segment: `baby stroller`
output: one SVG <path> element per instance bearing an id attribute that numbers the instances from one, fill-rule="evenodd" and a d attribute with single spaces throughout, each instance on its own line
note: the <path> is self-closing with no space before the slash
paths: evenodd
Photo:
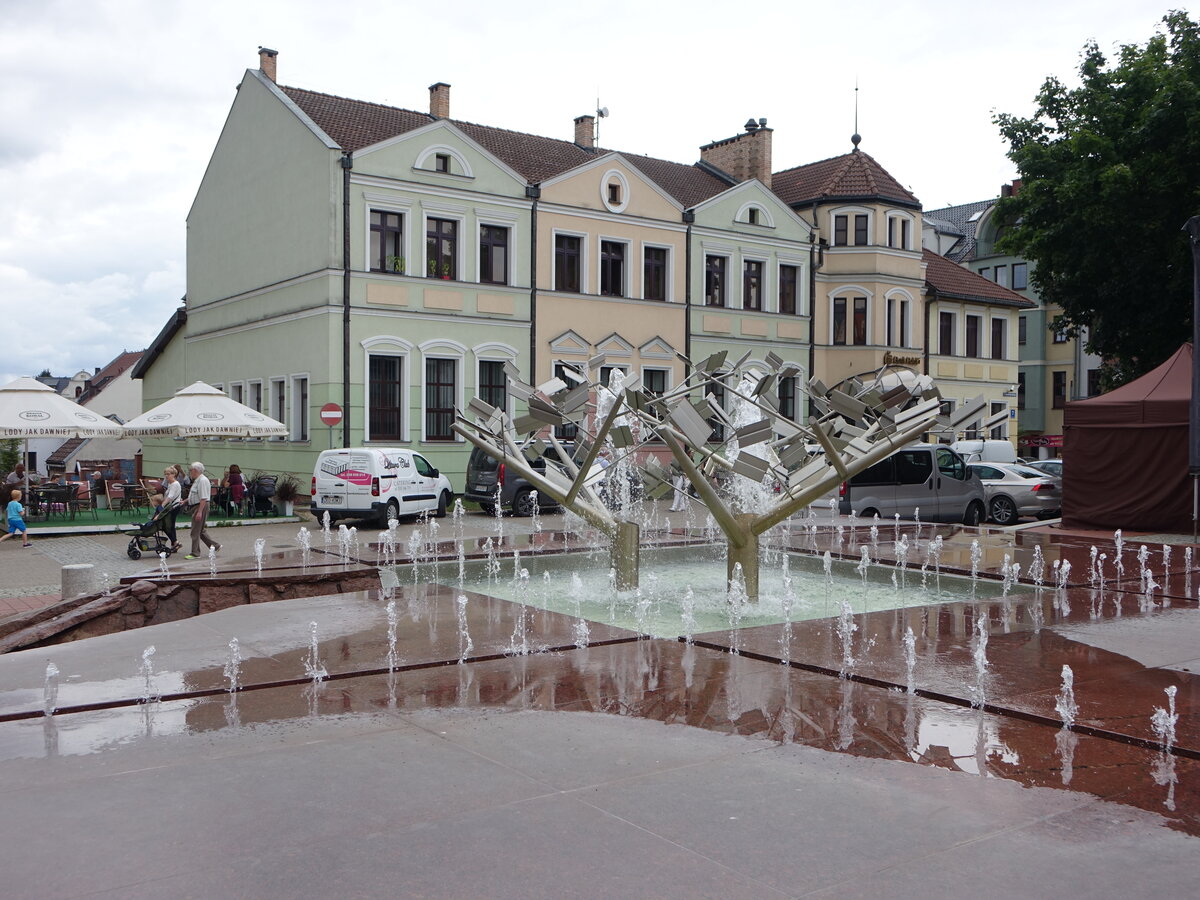
<path id="1" fill-rule="evenodd" d="M 258 475 L 247 488 L 246 498 L 249 502 L 249 507 L 254 515 L 263 515 L 273 512 L 274 508 L 271 498 L 274 496 L 277 478 L 271 475 Z"/>
<path id="2" fill-rule="evenodd" d="M 134 523 L 132 530 L 122 532 L 132 535 L 127 548 L 127 555 L 134 560 L 140 559 L 143 552 L 152 551 L 156 557 L 163 553 L 170 555 L 174 552 L 173 546 L 167 536 L 166 525 L 170 516 L 182 508 L 182 504 L 176 502 L 165 506 L 150 519 L 144 523 Z"/>

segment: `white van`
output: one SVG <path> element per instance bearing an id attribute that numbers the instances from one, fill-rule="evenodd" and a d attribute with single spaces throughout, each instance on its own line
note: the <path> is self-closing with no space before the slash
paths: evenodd
<path id="1" fill-rule="evenodd" d="M 919 508 L 922 521 L 959 522 L 974 526 L 982 523 L 986 513 L 984 485 L 956 452 L 943 445 L 916 444 L 896 452 L 854 476 L 841 486 L 839 510 L 846 516 L 852 509 L 858 518 L 873 518 L 877 513 L 885 522 L 897 514 L 906 519 L 914 519 Z"/>
<path id="2" fill-rule="evenodd" d="M 960 440 L 953 443 L 949 446 L 968 462 L 981 462 L 1015 464 L 1018 460 L 1014 445 L 1008 440 L 991 439 L 987 440 Z"/>
<path id="3" fill-rule="evenodd" d="M 429 511 L 439 517 L 444 516 L 452 496 L 452 488 L 448 479 L 418 453 L 403 448 L 350 448 L 321 451 L 315 467 L 311 490 L 311 513 L 320 521 L 327 510 L 332 521 L 339 518 L 373 519 L 385 525 L 389 519 L 415 515 Z"/>

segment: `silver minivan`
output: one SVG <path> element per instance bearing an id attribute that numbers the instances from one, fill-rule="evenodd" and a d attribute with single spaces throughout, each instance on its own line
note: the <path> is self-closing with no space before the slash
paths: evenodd
<path id="1" fill-rule="evenodd" d="M 984 485 L 958 453 L 944 445 L 916 444 L 899 451 L 854 476 L 841 486 L 839 510 L 844 516 L 852 510 L 859 518 L 871 518 L 877 514 L 885 521 L 899 514 L 901 518 L 912 519 L 919 515 L 922 521 L 960 522 L 969 525 L 979 525 L 987 515 Z"/>

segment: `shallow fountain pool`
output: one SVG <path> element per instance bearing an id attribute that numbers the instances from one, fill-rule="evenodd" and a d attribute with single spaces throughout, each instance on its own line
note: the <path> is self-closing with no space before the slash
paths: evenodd
<path id="1" fill-rule="evenodd" d="M 640 587 L 633 592 L 617 592 L 611 585 L 606 553 L 578 553 L 500 557 L 493 562 L 474 560 L 464 563 L 460 583 L 458 563 L 453 559 L 381 570 L 384 587 L 432 581 L 585 619 L 631 629 L 659 637 L 674 637 L 720 630 L 839 616 L 845 598 L 852 614 L 1000 595 L 1000 584 L 981 579 L 973 588 L 971 579 L 913 567 L 901 572 L 889 563 L 868 565 L 864 577 L 857 562 L 831 559 L 827 575 L 823 558 L 775 551 L 760 572 L 760 601 L 734 604 L 728 600 L 722 547 L 642 548 Z"/>

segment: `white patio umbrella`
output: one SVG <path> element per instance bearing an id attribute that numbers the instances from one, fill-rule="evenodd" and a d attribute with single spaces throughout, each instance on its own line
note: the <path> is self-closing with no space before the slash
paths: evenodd
<path id="1" fill-rule="evenodd" d="M 0 388 L 0 439 L 24 439 L 26 468 L 24 489 L 28 492 L 28 440 L 32 437 L 62 437 L 67 438 L 122 437 L 122 426 L 92 412 L 59 394 L 48 386 L 31 377 L 22 377 Z"/>
<path id="2" fill-rule="evenodd" d="M 223 392 L 199 380 L 176 393 L 172 398 L 145 412 L 125 424 L 124 435 L 130 437 L 165 436 L 196 437 L 256 437 L 287 436 L 287 426 L 230 398 Z"/>

